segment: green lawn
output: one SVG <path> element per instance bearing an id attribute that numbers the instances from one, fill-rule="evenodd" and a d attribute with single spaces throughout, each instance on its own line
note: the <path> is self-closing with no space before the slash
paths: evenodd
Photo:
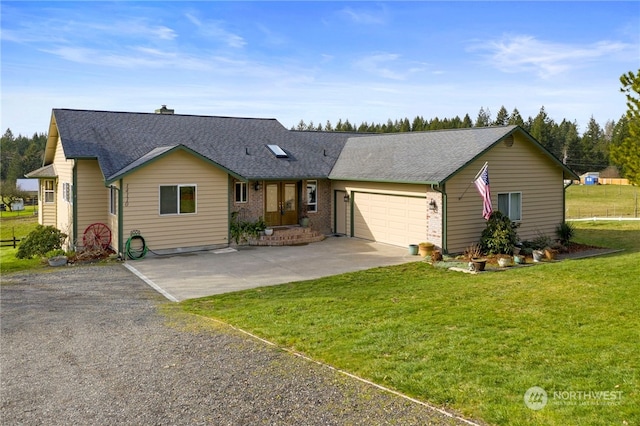
<path id="1" fill-rule="evenodd" d="M 11 240 L 15 234 L 16 239 L 23 239 L 37 226 L 37 216 L 33 215 L 34 207 L 30 206 L 26 206 L 24 211 L 14 212 L 10 212 L 6 211 L 0 212 L 0 240 Z M 42 267 L 40 259 L 17 259 L 15 256 L 17 249 L 9 246 L 0 247 L 0 274 Z M 9 243 L 1 243 L 4 245 Z"/>
<path id="2" fill-rule="evenodd" d="M 626 185 L 573 185 L 566 189 L 566 218 L 609 217 L 640 217 L 640 191 L 637 187 Z"/>
<path id="3" fill-rule="evenodd" d="M 184 310 L 220 319 L 288 348 L 433 404 L 453 410 L 470 418 L 493 424 L 585 425 L 636 424 L 640 421 L 640 317 L 638 310 L 640 294 L 640 222 L 577 223 L 577 241 L 625 249 L 623 253 L 588 259 L 567 261 L 474 276 L 435 268 L 423 262 L 383 268 L 182 302 Z M 526 390 L 538 385 L 547 391 L 548 404 L 537 412 L 526 407 L 523 398 Z M 614 400 L 561 399 L 570 392 L 607 392 Z"/>

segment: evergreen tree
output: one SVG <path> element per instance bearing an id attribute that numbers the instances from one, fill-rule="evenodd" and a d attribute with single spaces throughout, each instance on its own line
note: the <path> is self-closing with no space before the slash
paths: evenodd
<path id="1" fill-rule="evenodd" d="M 475 124 L 475 127 L 486 127 L 491 125 L 491 114 L 489 108 L 485 109 L 481 107 L 478 114 Z"/>
<path id="2" fill-rule="evenodd" d="M 562 142 L 562 155 L 560 158 L 563 163 L 579 174 L 586 172 L 581 165 L 583 158 L 582 149 L 578 132 L 578 127 L 575 121 L 572 123 L 564 119 L 557 128 L 556 133 L 556 138 Z"/>
<path id="3" fill-rule="evenodd" d="M 590 169 L 586 171 L 599 171 L 607 167 L 608 164 L 605 151 L 606 151 L 604 140 L 604 132 L 592 116 L 590 119 L 586 130 L 582 136 L 581 143 L 585 167 Z"/>
<path id="4" fill-rule="evenodd" d="M 511 125 L 517 125 L 524 128 L 525 124 L 523 119 L 517 108 L 514 108 L 514 109 L 509 117 L 508 124 Z"/>
<path id="5" fill-rule="evenodd" d="M 509 122 L 509 115 L 505 107 L 503 106 L 502 105 L 498 112 L 495 120 L 493 124 L 499 126 L 504 126 L 508 124 Z"/>
<path id="6" fill-rule="evenodd" d="M 554 138 L 554 123 L 547 114 L 543 106 L 540 110 L 538 115 L 532 120 L 529 132 L 538 142 L 557 157 L 560 158 L 562 154 L 562 142 Z"/>
<path id="7" fill-rule="evenodd" d="M 411 126 L 411 130 L 414 131 L 421 131 L 425 130 L 425 121 L 423 117 L 421 116 L 416 116 L 413 121 Z"/>
<path id="8" fill-rule="evenodd" d="M 468 113 L 467 113 L 463 119 L 463 121 L 461 127 L 462 128 L 469 128 L 473 127 L 473 124 L 471 119 Z"/>
<path id="9" fill-rule="evenodd" d="M 640 185 L 640 68 L 636 74 L 630 71 L 619 78 L 622 85 L 621 92 L 625 94 L 627 109 L 626 115 L 628 122 L 628 135 L 624 137 L 621 143 L 613 146 L 611 150 L 611 156 L 614 163 L 620 167 L 623 177 L 626 177 L 633 185 Z"/>

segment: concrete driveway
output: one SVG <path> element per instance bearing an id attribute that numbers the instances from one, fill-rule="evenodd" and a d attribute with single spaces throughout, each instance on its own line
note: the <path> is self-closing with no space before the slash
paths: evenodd
<path id="1" fill-rule="evenodd" d="M 311 279 L 349 272 L 422 260 L 421 257 L 409 255 L 408 248 L 399 247 L 352 238 L 342 237 L 328 237 L 324 241 L 302 246 L 258 247 L 251 246 L 241 247 L 236 250 L 231 248 L 166 256 L 149 256 L 137 261 L 126 261 L 126 267 L 170 300 L 177 301 L 259 287 Z"/>

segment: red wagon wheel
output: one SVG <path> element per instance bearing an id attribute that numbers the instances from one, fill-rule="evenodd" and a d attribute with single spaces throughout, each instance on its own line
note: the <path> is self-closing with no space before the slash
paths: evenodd
<path id="1" fill-rule="evenodd" d="M 84 232 L 83 239 L 83 246 L 88 249 L 96 249 L 98 248 L 107 249 L 111 243 L 111 232 L 109 228 L 106 224 L 100 223 L 93 223 L 86 228 Z"/>

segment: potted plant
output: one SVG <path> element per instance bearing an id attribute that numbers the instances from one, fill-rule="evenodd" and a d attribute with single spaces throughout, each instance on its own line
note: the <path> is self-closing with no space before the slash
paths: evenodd
<path id="1" fill-rule="evenodd" d="M 266 236 L 270 236 L 273 235 L 274 230 L 272 229 L 274 228 L 271 228 L 267 227 L 266 229 L 265 227 L 264 233 Z"/>
<path id="2" fill-rule="evenodd" d="M 512 264 L 512 260 L 511 256 L 507 255 L 499 255 L 497 259 L 497 260 L 499 267 L 504 268 L 509 266 Z"/>
<path id="3" fill-rule="evenodd" d="M 559 250 L 551 247 L 546 247 L 544 250 L 544 254 L 546 259 L 549 260 L 555 260 Z"/>
<path id="4" fill-rule="evenodd" d="M 485 258 L 472 258 L 469 263 L 469 269 L 473 271 L 480 272 L 485 270 L 487 259 Z"/>
<path id="5" fill-rule="evenodd" d="M 533 261 L 537 263 L 537 262 L 541 262 L 544 256 L 544 251 L 540 250 L 533 250 L 532 254 L 533 258 Z"/>
<path id="6" fill-rule="evenodd" d="M 57 250 L 52 250 L 47 253 L 47 261 L 50 266 L 55 267 L 66 265 L 68 261 L 68 258 L 64 250 L 59 249 Z"/>
<path id="7" fill-rule="evenodd" d="M 425 257 L 433 252 L 434 244 L 429 242 L 420 242 L 418 246 L 420 256 Z"/>
<path id="8" fill-rule="evenodd" d="M 442 261 L 444 259 L 440 250 L 435 249 L 432 251 L 431 258 L 432 262 Z"/>
<path id="9" fill-rule="evenodd" d="M 309 218 L 307 213 L 308 211 L 308 206 L 306 202 L 303 202 L 302 204 L 300 220 L 300 225 L 305 228 L 309 226 Z"/>

